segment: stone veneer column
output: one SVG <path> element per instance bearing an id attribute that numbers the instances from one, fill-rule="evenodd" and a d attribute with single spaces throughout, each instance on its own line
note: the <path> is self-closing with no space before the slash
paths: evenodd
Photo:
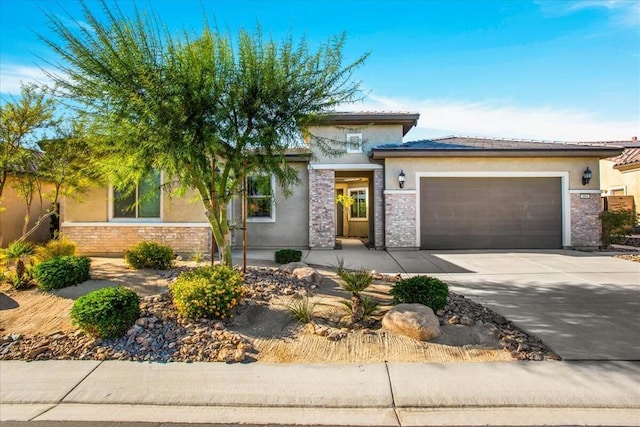
<path id="1" fill-rule="evenodd" d="M 416 227 L 416 191 L 395 191 L 385 193 L 385 241 L 387 249 L 415 249 L 419 246 L 417 244 Z"/>
<path id="2" fill-rule="evenodd" d="M 373 218 L 374 222 L 374 242 L 376 249 L 381 249 L 385 247 L 384 236 L 384 231 L 385 227 L 384 220 L 384 173 L 383 169 L 377 169 L 373 170 L 374 214 Z"/>
<path id="3" fill-rule="evenodd" d="M 335 219 L 335 171 L 324 169 L 309 169 L 309 246 L 313 249 L 333 249 L 335 246 Z"/>
<path id="4" fill-rule="evenodd" d="M 580 193 L 571 193 L 570 197 L 571 211 L 570 209 L 571 221 L 571 246 L 576 247 L 597 247 L 601 246 L 601 233 L 602 229 L 601 222 L 599 215 L 602 209 L 600 195 L 593 193 L 584 193 L 591 197 L 582 199 Z"/>

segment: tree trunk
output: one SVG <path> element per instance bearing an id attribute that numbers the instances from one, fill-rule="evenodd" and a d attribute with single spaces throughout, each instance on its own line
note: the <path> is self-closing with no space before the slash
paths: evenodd
<path id="1" fill-rule="evenodd" d="M 357 324 L 361 322 L 364 316 L 364 308 L 360 294 L 353 293 L 351 298 L 352 314 L 352 323 Z"/>

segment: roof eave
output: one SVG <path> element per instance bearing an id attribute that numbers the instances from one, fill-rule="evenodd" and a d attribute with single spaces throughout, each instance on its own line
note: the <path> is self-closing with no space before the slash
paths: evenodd
<path id="1" fill-rule="evenodd" d="M 334 125 L 351 125 L 386 124 L 399 124 L 403 126 L 403 136 L 407 134 L 412 128 L 416 126 L 420 115 L 419 113 L 388 113 L 368 114 L 365 113 L 361 114 L 327 114 L 322 116 L 321 121 L 323 124 Z"/>
<path id="2" fill-rule="evenodd" d="M 457 149 L 420 150 L 400 149 L 379 149 L 373 148 L 371 152 L 370 158 L 376 160 L 387 158 L 410 157 L 592 157 L 605 158 L 614 156 L 622 153 L 622 149 L 573 149 L 524 150 L 520 149 L 506 150 L 491 150 Z"/>

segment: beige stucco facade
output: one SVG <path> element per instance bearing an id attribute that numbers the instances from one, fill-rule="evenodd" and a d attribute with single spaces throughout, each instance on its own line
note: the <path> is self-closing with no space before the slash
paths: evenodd
<path id="1" fill-rule="evenodd" d="M 634 202 L 636 206 L 636 211 L 638 211 L 638 205 L 640 202 L 640 165 L 636 164 L 630 165 L 624 165 L 614 168 L 615 162 L 606 159 L 600 160 L 600 187 L 604 196 L 617 195 L 630 195 L 634 197 Z"/>
<path id="2" fill-rule="evenodd" d="M 318 126 L 310 128 L 311 139 L 310 140 L 310 147 L 313 153 L 313 159 L 312 163 L 323 164 L 335 164 L 339 165 L 352 164 L 366 164 L 370 163 L 367 153 L 371 147 L 391 143 L 398 143 L 402 141 L 403 134 L 402 125 L 389 124 L 391 125 L 369 125 L 357 126 L 353 125 L 335 126 Z M 349 133 L 358 133 L 362 134 L 363 148 L 361 153 L 345 153 L 340 156 L 330 156 L 318 149 L 313 137 L 318 137 L 328 141 L 334 141 L 334 147 L 345 149 L 339 145 L 346 142 Z"/>

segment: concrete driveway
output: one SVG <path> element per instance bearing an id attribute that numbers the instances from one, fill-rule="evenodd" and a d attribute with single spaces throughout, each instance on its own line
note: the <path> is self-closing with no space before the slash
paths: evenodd
<path id="1" fill-rule="evenodd" d="M 453 290 L 491 308 L 540 338 L 565 360 L 640 360 L 640 264 L 600 254 L 563 250 L 554 251 L 454 252 L 390 252 L 391 256 L 409 273 L 428 273 L 448 282 Z"/>

